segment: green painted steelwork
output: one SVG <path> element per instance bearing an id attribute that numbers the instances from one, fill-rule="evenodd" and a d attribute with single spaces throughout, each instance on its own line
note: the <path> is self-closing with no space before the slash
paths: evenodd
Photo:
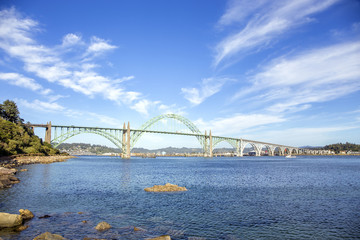
<path id="1" fill-rule="evenodd" d="M 192 135 L 196 137 L 199 141 L 202 146 L 203 144 L 203 140 L 204 136 L 203 136 L 198 128 L 189 120 L 182 116 L 175 114 L 164 114 L 153 118 L 148 121 L 142 125 L 138 131 L 134 131 L 132 132 L 131 141 L 131 149 L 134 147 L 137 142 L 145 132 L 150 132 L 147 130 L 156 123 L 162 120 L 162 119 L 166 119 L 168 118 L 176 120 L 182 123 L 190 130 L 192 134 L 187 133 L 171 132 L 159 131 L 155 131 L 153 132 L 167 134 L 186 135 L 190 136 Z"/>
<path id="2" fill-rule="evenodd" d="M 52 141 L 52 143 L 56 149 L 60 144 L 64 142 L 70 138 L 83 133 L 91 133 L 96 134 L 102 136 L 106 138 L 116 145 L 119 149 L 122 149 L 122 144 L 119 138 L 108 132 L 103 129 L 96 128 L 76 127 L 66 127 L 66 132 L 61 134 L 59 137 L 55 137 Z M 53 126 L 55 129 L 55 134 L 58 127 L 59 128 L 58 126 L 57 126 Z M 60 126 L 61 130 L 63 130 L 63 126 Z M 118 130 L 120 129 L 115 129 Z"/>
<path id="3" fill-rule="evenodd" d="M 197 138 L 204 151 L 204 156 L 211 156 L 210 150 L 214 150 L 215 146 L 224 141 L 230 144 L 235 149 L 238 156 L 242 156 L 244 148 L 248 144 L 252 145 L 258 156 L 259 155 L 264 145 L 272 156 L 278 147 L 280 154 L 284 154 L 286 149 L 287 149 L 289 153 L 298 153 L 301 151 L 297 148 L 282 145 L 250 140 L 237 138 L 217 136 L 212 136 L 201 133 L 199 129 L 189 120 L 182 116 L 174 114 L 165 114 L 152 118 L 141 126 L 140 129 L 130 129 L 130 149 L 132 149 L 144 133 L 171 134 L 176 135 L 193 136 Z M 114 128 L 92 127 L 70 126 L 35 124 L 30 124 L 30 126 L 35 127 L 53 128 L 55 130 L 54 139 L 50 142 L 56 147 L 57 147 L 66 140 L 74 136 L 84 133 L 90 133 L 99 135 L 105 137 L 117 146 L 125 155 L 126 145 L 127 143 L 122 140 L 123 136 L 127 135 L 127 129 Z M 160 124 L 160 130 L 152 130 L 151 128 L 162 122 L 165 119 L 175 120 L 171 122 L 173 126 L 179 123 L 186 126 L 186 128 L 191 131 L 187 133 L 174 129 L 171 131 L 163 131 L 165 124 Z M 58 137 L 58 130 L 62 131 Z M 211 142 L 213 146 L 209 146 Z"/>

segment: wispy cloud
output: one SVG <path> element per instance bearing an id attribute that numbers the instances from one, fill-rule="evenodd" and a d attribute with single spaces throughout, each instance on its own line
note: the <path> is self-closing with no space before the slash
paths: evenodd
<path id="1" fill-rule="evenodd" d="M 325 10 L 340 0 L 299 0 L 295 1 L 291 0 L 269 1 L 261 0 L 250 1 L 244 0 L 232 0 L 229 5 L 225 13 L 220 19 L 218 23 L 218 28 L 224 28 L 235 24 L 241 29 L 236 32 L 228 36 L 216 45 L 215 51 L 216 53 L 214 61 L 214 65 L 216 66 L 226 59 L 245 53 L 263 48 L 274 40 L 281 36 L 290 29 L 311 21 L 310 17 L 314 14 Z"/>
<path id="2" fill-rule="evenodd" d="M 250 77 L 251 86 L 240 90 L 232 99 L 244 99 L 250 96 L 254 101 L 258 101 L 272 103 L 268 110 L 274 112 L 278 112 L 302 110 L 309 108 L 311 103 L 322 102 L 329 101 L 349 94 L 360 90 L 360 42 L 350 42 L 341 44 L 334 45 L 297 54 L 291 57 L 282 57 L 274 60 L 263 68 L 260 72 Z"/>
<path id="3" fill-rule="evenodd" d="M 66 108 L 55 102 L 47 102 L 36 99 L 34 101 L 30 102 L 24 99 L 15 99 L 15 102 L 21 106 L 37 111 L 46 112 L 63 112 Z"/>
<path id="4" fill-rule="evenodd" d="M 186 99 L 194 105 L 199 105 L 209 97 L 219 92 L 225 83 L 231 80 L 232 79 L 226 78 L 206 78 L 202 80 L 202 81 L 199 88 L 182 88 L 181 91 L 185 98 Z"/>
<path id="5" fill-rule="evenodd" d="M 44 88 L 32 78 L 29 78 L 17 73 L 1 73 L 0 71 L 0 80 L 6 81 L 9 84 L 25 88 L 37 92 L 41 94 L 46 95 L 52 92 L 50 89 L 46 89 Z"/>
<path id="6" fill-rule="evenodd" d="M 285 122 L 286 120 L 285 118 L 279 115 L 261 114 L 237 114 L 231 117 L 223 118 L 217 118 L 210 121 L 206 121 L 199 119 L 194 122 L 196 126 L 203 130 L 207 130 L 211 129 L 213 134 L 223 136 L 228 136 L 239 137 L 243 135 L 244 131 L 248 131 L 252 129 L 267 125 Z"/>
<path id="7" fill-rule="evenodd" d="M 121 124 L 119 119 L 96 113 L 87 111 L 76 110 L 68 108 L 56 102 L 50 101 L 42 101 L 37 99 L 30 101 L 23 99 L 15 99 L 15 101 L 20 107 L 24 107 L 36 111 L 64 115 L 69 117 L 86 119 L 89 121 L 94 121 L 102 123 L 108 126 L 112 126 L 120 128 Z"/>
<path id="8" fill-rule="evenodd" d="M 23 62 L 25 71 L 29 74 L 34 74 L 35 76 L 60 85 L 90 97 L 101 96 L 105 99 L 121 104 L 129 105 L 133 109 L 143 114 L 147 106 L 153 105 L 158 101 L 152 101 L 144 98 L 140 92 L 126 90 L 122 83 L 134 78 L 134 76 L 125 76 L 121 78 L 114 78 L 100 74 L 96 69 L 101 67 L 94 62 L 95 58 L 109 51 L 117 48 L 106 40 L 93 36 L 88 43 L 79 34 L 69 33 L 63 37 L 61 45 L 51 47 L 45 46 L 37 42 L 33 36 L 35 33 L 40 31 L 39 27 L 39 23 L 32 19 L 24 17 L 13 8 L 0 10 L 0 48 L 11 57 Z M 30 78 L 19 78 L 17 75 L 16 81 L 12 80 L 11 84 L 15 85 L 25 81 L 28 83 L 27 87 L 40 89 L 40 84 L 36 85 L 34 80 L 31 82 Z M 10 76 L 14 80 L 14 76 L 7 75 L 8 82 Z"/>
<path id="9" fill-rule="evenodd" d="M 328 144 L 340 141 L 346 141 L 346 139 L 339 139 L 339 135 L 337 135 L 339 132 L 359 130 L 359 126 L 349 125 L 344 125 L 342 126 L 332 126 L 320 127 L 288 128 L 281 130 L 273 130 L 263 131 L 260 133 L 253 133 L 249 135 L 245 136 L 251 139 L 261 139 L 264 141 L 287 145 L 300 147 L 301 146 L 319 146 Z"/>

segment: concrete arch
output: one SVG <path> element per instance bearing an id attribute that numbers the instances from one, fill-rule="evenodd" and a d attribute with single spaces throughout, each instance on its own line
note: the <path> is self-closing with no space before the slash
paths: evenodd
<path id="1" fill-rule="evenodd" d="M 275 146 L 273 150 L 274 154 L 274 156 L 277 149 L 279 150 L 279 155 L 282 156 L 284 154 L 282 148 L 278 146 L 276 146 L 276 148 Z"/>
<path id="2" fill-rule="evenodd" d="M 116 137 L 109 133 L 99 130 L 89 129 L 80 131 L 76 131 L 75 129 L 71 131 L 69 131 L 52 140 L 51 142 L 56 149 L 61 143 L 62 143 L 74 136 L 84 133 L 90 133 L 99 135 L 104 137 L 109 140 L 120 149 L 122 149 L 122 144 Z"/>
<path id="3" fill-rule="evenodd" d="M 243 153 L 246 146 L 249 144 L 253 147 L 256 153 L 256 156 L 260 156 L 261 149 L 258 149 L 258 147 L 255 143 L 249 142 L 243 142 L 243 143 L 240 150 L 241 150 L 241 153 Z"/>
<path id="4" fill-rule="evenodd" d="M 192 133 L 197 134 L 201 134 L 200 130 L 191 121 L 184 117 L 176 114 L 164 114 L 153 118 L 143 124 L 140 128 L 140 130 L 146 130 L 148 129 L 156 123 L 163 119 L 174 119 L 180 122 L 186 126 Z M 144 132 L 138 131 L 140 132 L 135 132 L 131 137 L 131 149 L 135 146 L 136 142 L 140 139 Z M 199 136 L 196 136 L 201 146 L 205 145 L 204 144 L 203 137 Z"/>
<path id="5" fill-rule="evenodd" d="M 269 154 L 269 156 L 274 156 L 274 150 L 271 146 L 267 144 L 263 144 L 261 147 L 260 151 L 262 151 L 262 150 L 264 147 L 268 150 Z"/>

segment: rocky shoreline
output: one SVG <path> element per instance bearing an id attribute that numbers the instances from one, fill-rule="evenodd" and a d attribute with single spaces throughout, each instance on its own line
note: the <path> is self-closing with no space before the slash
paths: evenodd
<path id="1" fill-rule="evenodd" d="M 63 162 L 71 158 L 75 158 L 72 156 L 65 155 L 43 156 L 30 156 L 16 155 L 18 156 L 0 157 L 0 189 L 4 188 L 8 188 L 15 184 L 21 182 L 15 175 L 17 171 L 17 167 L 24 165 L 35 164 L 48 164 L 56 162 Z M 20 171 L 26 171 L 24 168 Z"/>

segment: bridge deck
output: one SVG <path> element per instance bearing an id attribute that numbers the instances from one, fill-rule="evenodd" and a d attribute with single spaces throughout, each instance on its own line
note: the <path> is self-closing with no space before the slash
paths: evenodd
<path id="1" fill-rule="evenodd" d="M 189 133 L 177 132 L 159 131 L 143 129 L 130 129 L 131 132 L 136 133 L 138 132 L 147 133 L 167 134 L 176 135 L 192 136 L 199 137 L 205 137 L 205 134 L 199 133 Z M 270 143 L 245 139 L 230 137 L 217 136 L 213 135 L 212 138 L 216 138 L 220 139 L 238 141 L 243 141 L 248 143 L 252 143 L 280 147 L 296 149 L 299 149 L 296 147 L 289 146 L 283 145 Z M 56 128 L 65 128 L 69 129 L 73 128 L 74 129 L 78 128 L 79 129 L 89 129 L 111 131 L 127 131 L 127 129 L 119 128 L 94 127 L 75 126 L 71 125 L 72 126 L 58 125 L 51 125 L 51 127 Z M 45 128 L 49 126 L 45 124 L 26 124 L 33 127 L 41 127 Z"/>

